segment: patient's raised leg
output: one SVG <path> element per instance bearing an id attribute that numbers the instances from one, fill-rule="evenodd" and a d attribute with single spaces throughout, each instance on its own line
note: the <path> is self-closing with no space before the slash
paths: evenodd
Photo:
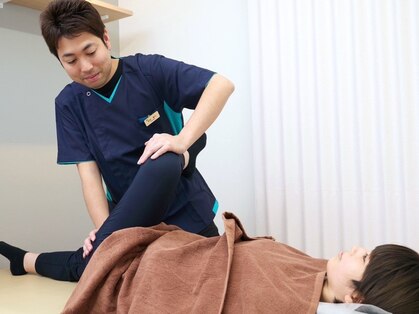
<path id="1" fill-rule="evenodd" d="M 195 170 L 196 157 L 206 144 L 206 136 L 205 134 L 188 150 L 190 159 L 185 162 L 182 156 L 172 153 L 167 153 L 154 160 L 150 159 L 140 167 L 133 181 L 125 194 L 110 214 L 96 234 L 96 239 L 93 243 L 93 250 L 88 258 L 83 258 L 83 249 L 79 247 L 78 251 L 67 251 L 47 253 L 30 253 L 0 241 L 0 253 L 10 260 L 12 275 L 22 275 L 28 272 L 35 273 L 58 280 L 71 281 L 78 281 L 82 274 L 92 254 L 107 237 L 115 231 L 126 228 L 140 226 L 151 226 L 161 222 L 168 207 L 175 197 L 175 191 L 181 175 L 190 176 Z"/>
<path id="2" fill-rule="evenodd" d="M 41 275 L 59 280 L 72 281 L 78 281 L 82 274 L 90 258 L 99 245 L 111 234 L 115 231 L 131 227 L 143 226 L 147 227 L 160 223 L 163 219 L 167 209 L 172 202 L 175 196 L 175 192 L 181 176 L 184 164 L 182 156 L 172 153 L 167 153 L 154 160 L 149 159 L 140 167 L 130 186 L 124 195 L 105 221 L 96 234 L 96 239 L 92 244 L 94 249 L 87 258 L 83 258 L 83 249 L 81 248 L 74 252 L 61 252 L 43 253 L 38 256 L 35 264 L 36 272 Z"/>

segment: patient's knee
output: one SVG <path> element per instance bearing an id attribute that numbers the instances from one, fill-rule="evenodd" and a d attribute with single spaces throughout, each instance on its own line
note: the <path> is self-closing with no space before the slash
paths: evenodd
<path id="1" fill-rule="evenodd" d="M 172 152 L 168 152 L 155 159 L 150 158 L 141 166 L 142 170 L 155 176 L 164 174 L 166 176 L 180 176 L 183 166 L 182 161 L 183 163 L 183 156 Z"/>

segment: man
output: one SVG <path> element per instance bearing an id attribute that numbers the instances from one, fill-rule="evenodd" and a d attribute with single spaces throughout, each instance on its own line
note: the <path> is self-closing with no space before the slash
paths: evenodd
<path id="1" fill-rule="evenodd" d="M 82 0 L 56 0 L 51 2 L 41 15 L 41 31 L 49 49 L 57 58 L 73 82 L 65 87 L 56 99 L 56 118 L 59 164 L 77 164 L 86 205 L 95 227 L 84 243 L 83 249 L 75 252 L 36 254 L 13 250 L 12 272 L 17 275 L 32 272 L 62 280 L 78 280 L 92 254 L 102 241 L 116 230 L 138 226 L 150 226 L 162 222 L 176 225 L 187 231 L 207 236 L 215 236 L 219 233 L 213 221 L 218 205 L 217 201 L 199 172 L 195 168 L 195 158 L 206 143 L 205 132 L 218 116 L 235 87 L 229 80 L 211 71 L 156 55 L 145 55 L 139 54 L 118 59 L 112 58 L 110 38 L 98 12 L 89 2 Z M 195 109 L 187 123 L 183 125 L 182 108 Z M 106 186 L 106 195 L 103 188 L 102 178 Z"/>

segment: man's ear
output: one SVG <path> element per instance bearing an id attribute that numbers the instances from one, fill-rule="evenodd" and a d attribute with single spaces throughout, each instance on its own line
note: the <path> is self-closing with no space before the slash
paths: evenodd
<path id="1" fill-rule="evenodd" d="M 110 49 L 111 51 L 111 46 L 110 37 L 108 32 L 106 28 L 105 27 L 103 38 L 103 40 L 105 44 L 109 51 Z"/>
<path id="2" fill-rule="evenodd" d="M 344 298 L 344 303 L 352 303 L 354 302 L 351 296 L 349 295 L 345 295 Z"/>

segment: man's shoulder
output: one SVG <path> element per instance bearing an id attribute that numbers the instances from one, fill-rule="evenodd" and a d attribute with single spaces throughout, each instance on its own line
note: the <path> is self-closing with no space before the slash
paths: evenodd
<path id="1" fill-rule="evenodd" d="M 146 54 L 138 53 L 136 54 L 127 56 L 119 58 L 123 61 L 123 63 L 126 71 L 138 71 L 146 75 L 150 75 L 154 72 L 153 69 L 161 60 L 164 56 L 157 54 Z"/>
<path id="2" fill-rule="evenodd" d="M 64 107 L 65 106 L 71 103 L 73 103 L 76 98 L 78 94 L 82 93 L 87 89 L 83 86 L 74 82 L 71 83 L 66 85 L 57 96 L 55 100 L 56 106 Z"/>

